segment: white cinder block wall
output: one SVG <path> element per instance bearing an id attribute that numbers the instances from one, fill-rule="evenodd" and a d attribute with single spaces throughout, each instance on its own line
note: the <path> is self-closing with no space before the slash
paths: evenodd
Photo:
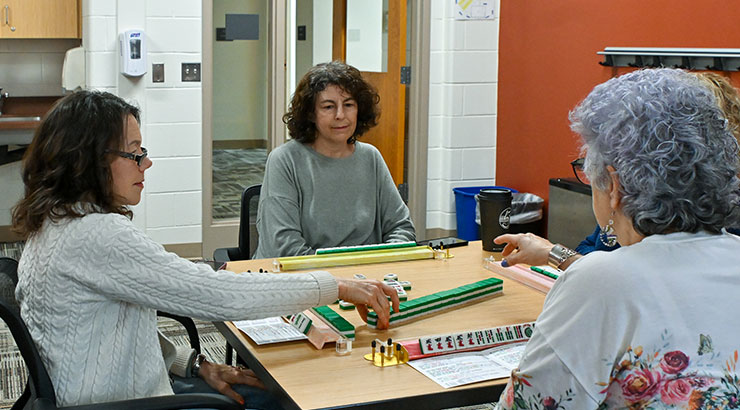
<path id="1" fill-rule="evenodd" d="M 142 110 L 141 127 L 144 145 L 149 151 L 154 164 L 146 173 L 144 194 L 141 203 L 134 208 L 134 222 L 158 242 L 165 244 L 198 243 L 202 242 L 202 180 L 201 176 L 202 110 L 201 82 L 182 82 L 180 73 L 181 63 L 201 63 L 201 23 L 202 11 L 201 0 L 125 0 L 83 0 L 83 45 L 86 49 L 87 79 L 88 88 L 109 91 L 137 104 Z M 142 29 L 146 33 L 147 49 L 147 74 L 142 77 L 131 78 L 120 75 L 118 49 L 118 34 L 128 29 Z M 152 83 L 151 68 L 153 63 L 165 63 L 165 82 Z"/>
<path id="2" fill-rule="evenodd" d="M 495 185 L 496 113 L 498 66 L 499 1 L 495 1 L 496 17 L 491 20 L 455 20 L 455 2 L 451 0 L 432 0 L 430 74 L 427 203 L 427 229 L 456 230 L 455 204 L 452 187 Z"/>

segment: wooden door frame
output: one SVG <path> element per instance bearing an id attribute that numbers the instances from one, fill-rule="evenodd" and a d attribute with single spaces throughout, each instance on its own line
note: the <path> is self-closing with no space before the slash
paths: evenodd
<path id="1" fill-rule="evenodd" d="M 430 77 L 429 73 L 430 49 L 431 3 L 424 0 L 409 0 L 410 10 L 406 11 L 411 14 L 411 25 L 406 29 L 411 31 L 410 41 L 411 43 L 409 60 L 411 67 L 411 85 L 408 95 L 409 114 L 407 119 L 408 143 L 406 154 L 408 168 L 407 181 L 409 189 L 408 201 L 411 218 L 415 225 L 417 240 L 427 239 L 426 226 L 427 199 L 428 135 L 429 113 L 429 91 Z"/>
<path id="2" fill-rule="evenodd" d="M 333 21 L 332 23 L 333 27 L 341 27 L 343 30 L 333 30 L 332 49 L 332 60 L 346 61 L 346 12 L 347 14 L 346 0 L 333 0 L 333 6 L 332 10 L 333 16 Z"/>
<path id="3" fill-rule="evenodd" d="M 212 175 L 213 76 L 213 44 L 215 29 L 213 25 L 213 0 L 202 0 L 202 7 L 202 167 L 202 256 L 210 259 L 215 248 L 236 246 L 238 239 L 239 219 L 214 221 L 212 213 L 212 198 L 213 192 Z M 286 20 L 287 0 L 271 0 L 268 9 L 268 90 L 267 94 L 268 100 L 268 148 L 273 149 L 286 141 L 286 130 L 282 122 L 282 115 L 286 106 L 285 90 L 286 86 Z"/>

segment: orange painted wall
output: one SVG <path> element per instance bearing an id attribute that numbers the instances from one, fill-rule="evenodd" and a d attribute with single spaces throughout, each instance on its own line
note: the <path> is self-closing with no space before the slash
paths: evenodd
<path id="1" fill-rule="evenodd" d="M 547 198 L 550 178 L 573 176 L 569 162 L 578 157 L 579 137 L 570 131 L 566 115 L 596 85 L 628 70 L 603 67 L 597 63 L 604 59 L 595 53 L 607 47 L 673 47 L 740 48 L 740 2 L 731 0 L 707 0 L 701 1 L 677 0 L 558 0 L 501 0 L 500 25 L 496 183 Z M 740 73 L 732 73 L 731 78 L 735 86 L 740 86 Z"/>

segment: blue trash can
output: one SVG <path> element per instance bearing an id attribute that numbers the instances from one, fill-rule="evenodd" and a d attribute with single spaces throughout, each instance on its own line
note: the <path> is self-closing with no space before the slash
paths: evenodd
<path id="1" fill-rule="evenodd" d="M 452 188 L 455 195 L 455 203 L 457 227 L 457 237 L 465 240 L 472 241 L 480 239 L 480 228 L 475 219 L 476 201 L 475 196 L 483 189 L 507 189 L 515 193 L 519 192 L 511 188 L 500 186 L 478 186 L 476 187 L 464 187 Z"/>

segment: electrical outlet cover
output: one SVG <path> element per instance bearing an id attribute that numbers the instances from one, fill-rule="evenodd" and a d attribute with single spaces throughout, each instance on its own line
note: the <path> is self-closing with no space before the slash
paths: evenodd
<path id="1" fill-rule="evenodd" d="M 201 82 L 201 63 L 182 63 L 182 72 L 181 77 L 183 82 Z"/>

